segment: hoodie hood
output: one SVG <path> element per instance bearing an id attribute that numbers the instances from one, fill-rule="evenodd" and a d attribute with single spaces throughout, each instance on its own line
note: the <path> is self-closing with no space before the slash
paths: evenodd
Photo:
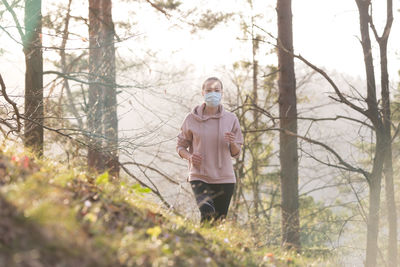
<path id="1" fill-rule="evenodd" d="M 191 114 L 196 120 L 200 122 L 202 134 L 201 136 L 205 136 L 203 134 L 204 128 L 203 123 L 210 119 L 218 119 L 217 141 L 218 164 L 218 168 L 222 169 L 222 161 L 221 150 L 222 152 L 221 143 L 222 141 L 220 135 L 221 137 L 221 118 L 225 115 L 225 111 L 222 104 L 221 103 L 218 107 L 217 113 L 213 115 L 204 115 L 204 111 L 206 104 L 207 103 L 203 103 L 203 104 L 197 106 L 192 110 Z M 202 155 L 206 155 L 207 153 L 205 150 L 205 146 L 202 146 L 203 152 L 202 150 Z M 202 169 L 202 173 L 204 173 L 204 164 L 202 164 Z"/>
<path id="2" fill-rule="evenodd" d="M 219 118 L 223 116 L 225 112 L 223 105 L 220 104 L 218 107 L 217 113 L 213 115 L 203 115 L 206 104 L 204 103 L 200 105 L 199 105 L 194 108 L 193 109 L 191 113 L 194 118 L 198 121 L 205 121 L 209 119 L 215 118 Z"/>

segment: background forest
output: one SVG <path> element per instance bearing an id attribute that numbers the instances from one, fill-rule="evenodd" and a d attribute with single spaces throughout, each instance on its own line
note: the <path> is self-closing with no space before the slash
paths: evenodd
<path id="1" fill-rule="evenodd" d="M 398 227 L 400 148 L 400 49 L 399 3 L 395 1 L 355 0 L 324 1 L 256 0 L 182 1 L 174 0 L 0 0 L 0 142 L 0 266 L 152 266 L 398 266 L 399 238 Z M 238 116 L 245 141 L 241 155 L 233 160 L 237 182 L 226 223 L 213 228 L 198 227 L 199 213 L 187 179 L 188 164 L 176 152 L 176 138 L 185 115 L 202 102 L 201 84 L 209 76 L 218 76 L 224 84 L 223 106 Z"/>

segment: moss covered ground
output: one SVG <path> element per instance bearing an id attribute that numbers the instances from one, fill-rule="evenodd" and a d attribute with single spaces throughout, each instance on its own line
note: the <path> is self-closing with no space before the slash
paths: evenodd
<path id="1" fill-rule="evenodd" d="M 27 153 L 3 149 L 0 156 L 0 266 L 156 266 L 335 266 L 327 260 L 283 251 L 278 247 L 273 248 L 260 245 L 261 236 L 257 239 L 241 226 L 229 221 L 215 226 L 201 227 L 197 223 L 175 214 L 161 206 L 148 200 L 149 190 L 121 178 L 118 182 L 112 181 L 107 173 L 97 175 L 87 172 L 82 166 L 68 167 L 62 164 L 46 159 L 37 160 Z"/>

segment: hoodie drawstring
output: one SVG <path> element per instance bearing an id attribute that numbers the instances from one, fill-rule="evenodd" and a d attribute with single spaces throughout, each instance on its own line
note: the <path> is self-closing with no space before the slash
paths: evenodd
<path id="1" fill-rule="evenodd" d="M 204 174 L 205 173 L 204 171 L 204 167 L 205 151 L 205 145 L 202 143 L 201 146 L 201 154 L 203 158 L 203 162 L 202 162 L 200 170 L 200 174 Z M 201 136 L 204 136 L 204 124 L 202 123 L 200 123 L 201 127 L 200 132 L 201 130 Z M 203 139 L 200 141 L 203 142 L 205 142 L 205 140 Z"/>
<path id="2" fill-rule="evenodd" d="M 219 119 L 218 117 L 218 128 L 217 143 L 218 159 L 218 168 L 220 169 L 222 168 L 221 155 L 221 143 L 220 145 L 221 141 L 220 139 L 221 129 L 221 122 L 220 122 L 222 118 L 221 116 Z"/>

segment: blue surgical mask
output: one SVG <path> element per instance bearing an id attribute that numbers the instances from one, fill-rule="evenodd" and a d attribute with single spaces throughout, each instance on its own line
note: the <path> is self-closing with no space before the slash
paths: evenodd
<path id="1" fill-rule="evenodd" d="M 205 93 L 204 100 L 207 106 L 216 107 L 219 105 L 222 97 L 222 94 L 219 92 L 210 92 L 206 94 Z"/>

